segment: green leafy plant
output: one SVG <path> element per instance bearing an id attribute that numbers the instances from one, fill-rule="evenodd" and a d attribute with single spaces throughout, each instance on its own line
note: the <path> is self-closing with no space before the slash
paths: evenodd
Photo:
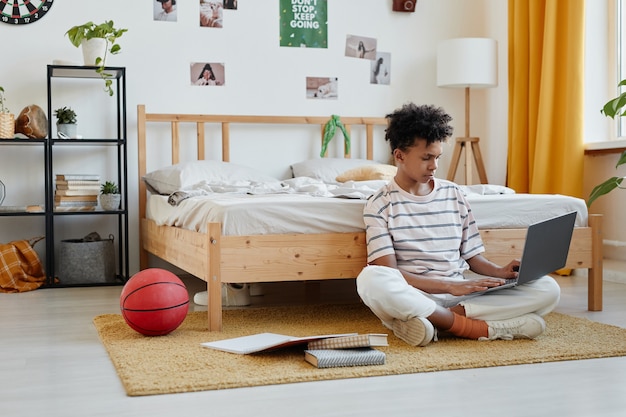
<path id="1" fill-rule="evenodd" d="M 101 185 L 100 194 L 119 194 L 119 188 L 115 182 L 107 181 Z"/>
<path id="2" fill-rule="evenodd" d="M 81 25 L 76 25 L 69 29 L 66 33 L 71 43 L 76 47 L 81 46 L 83 40 L 89 40 L 95 38 L 101 38 L 107 41 L 104 56 L 96 58 L 95 64 L 97 67 L 96 72 L 99 73 L 105 82 L 105 91 L 111 96 L 114 94 L 112 88 L 112 75 L 106 72 L 105 67 L 107 53 L 114 55 L 121 51 L 121 46 L 115 42 L 129 29 L 119 29 L 115 28 L 113 20 L 109 20 L 97 25 L 91 21 Z"/>
<path id="3" fill-rule="evenodd" d="M 4 94 L 5 91 L 3 87 L 1 85 L 0 87 L 0 113 L 10 113 L 10 111 L 6 106 L 6 100 Z"/>
<path id="4" fill-rule="evenodd" d="M 57 123 L 62 124 L 77 124 L 77 116 L 74 110 L 68 107 L 62 107 L 54 111 L 54 114 L 57 118 Z"/>
<path id="5" fill-rule="evenodd" d="M 621 185 L 625 177 L 614 176 L 599 184 L 594 187 L 591 192 L 587 202 L 588 208 L 598 198 L 608 193 L 617 188 L 624 188 Z M 617 97 L 607 102 L 601 110 L 601 113 L 608 117 L 614 118 L 626 116 L 626 92 L 623 92 Z M 621 165 L 626 164 L 626 151 L 623 151 L 615 167 L 616 169 Z M 618 87 L 626 86 L 626 79 L 618 83 Z"/>

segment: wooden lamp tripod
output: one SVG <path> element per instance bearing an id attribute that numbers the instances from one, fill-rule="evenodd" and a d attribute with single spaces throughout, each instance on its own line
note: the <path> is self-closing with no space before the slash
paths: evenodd
<path id="1" fill-rule="evenodd" d="M 451 164 L 448 172 L 447 179 L 453 181 L 455 177 L 460 160 L 462 151 L 465 150 L 465 184 L 472 184 L 473 165 L 475 161 L 481 183 L 488 183 L 487 176 L 479 146 L 479 137 L 470 137 L 470 88 L 484 88 L 497 86 L 497 44 L 495 40 L 484 38 L 457 38 L 440 42 L 437 54 L 437 85 L 441 87 L 465 88 L 465 136 L 457 138 L 452 156 Z"/>
<path id="2" fill-rule="evenodd" d="M 465 137 L 457 137 L 450 165 L 447 176 L 447 180 L 454 181 L 460 160 L 462 150 L 465 149 L 465 184 L 472 184 L 473 166 L 472 156 L 475 162 L 480 181 L 484 184 L 488 183 L 487 176 L 479 146 L 479 137 L 470 137 L 470 98 L 470 87 L 465 87 Z"/>

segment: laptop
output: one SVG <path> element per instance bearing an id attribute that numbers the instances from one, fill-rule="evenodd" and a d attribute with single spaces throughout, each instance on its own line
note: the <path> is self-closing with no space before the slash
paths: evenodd
<path id="1" fill-rule="evenodd" d="M 566 263 L 577 213 L 575 211 L 532 224 L 528 227 L 523 251 L 517 278 L 507 280 L 505 284 L 480 292 L 484 293 L 509 288 L 535 280 L 564 267 Z M 469 270 L 464 276 L 469 279 L 485 277 Z"/>

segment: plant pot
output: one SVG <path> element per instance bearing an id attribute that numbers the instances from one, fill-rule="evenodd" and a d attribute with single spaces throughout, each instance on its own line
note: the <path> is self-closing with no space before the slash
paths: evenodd
<path id="1" fill-rule="evenodd" d="M 121 194 L 100 194 L 99 199 L 101 208 L 108 211 L 115 210 L 119 209 L 121 201 Z"/>
<path id="2" fill-rule="evenodd" d="M 0 138 L 10 139 L 14 138 L 15 134 L 15 116 L 11 113 L 0 113 Z"/>
<path id="3" fill-rule="evenodd" d="M 83 56 L 84 61 L 84 65 L 89 66 L 95 66 L 101 64 L 96 64 L 96 59 L 99 57 L 104 60 L 106 55 L 106 50 L 108 45 L 107 41 L 103 38 L 94 38 L 82 41 L 81 45 Z M 102 61 L 101 65 L 103 66 L 106 64 Z"/>
<path id="4" fill-rule="evenodd" d="M 63 124 L 57 123 L 57 137 L 62 138 L 60 139 L 75 138 L 77 137 L 77 124 Z M 64 137 L 60 134 L 66 135 L 66 137 Z"/>

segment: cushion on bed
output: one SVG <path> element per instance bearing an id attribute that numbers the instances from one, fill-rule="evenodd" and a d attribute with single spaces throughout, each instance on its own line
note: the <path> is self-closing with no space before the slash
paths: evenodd
<path id="1" fill-rule="evenodd" d="M 362 166 L 379 164 L 378 162 L 366 159 L 346 158 L 315 158 L 292 164 L 291 166 L 293 177 L 309 177 L 321 180 L 326 183 L 337 183 L 336 177 L 348 170 Z"/>
<path id="2" fill-rule="evenodd" d="M 354 168 L 346 171 L 336 177 L 336 181 L 342 182 L 351 181 L 358 181 L 381 180 L 389 181 L 396 175 L 397 169 L 395 166 L 386 164 L 377 164 L 375 165 L 367 165 Z"/>
<path id="3" fill-rule="evenodd" d="M 173 165 L 153 171 L 145 175 L 143 179 L 151 193 L 168 195 L 176 191 L 188 189 L 203 181 L 210 182 L 221 182 L 219 183 L 242 181 L 267 182 L 277 182 L 278 180 L 253 168 L 228 162 L 213 160 L 206 160 L 204 161 L 192 161 Z"/>

